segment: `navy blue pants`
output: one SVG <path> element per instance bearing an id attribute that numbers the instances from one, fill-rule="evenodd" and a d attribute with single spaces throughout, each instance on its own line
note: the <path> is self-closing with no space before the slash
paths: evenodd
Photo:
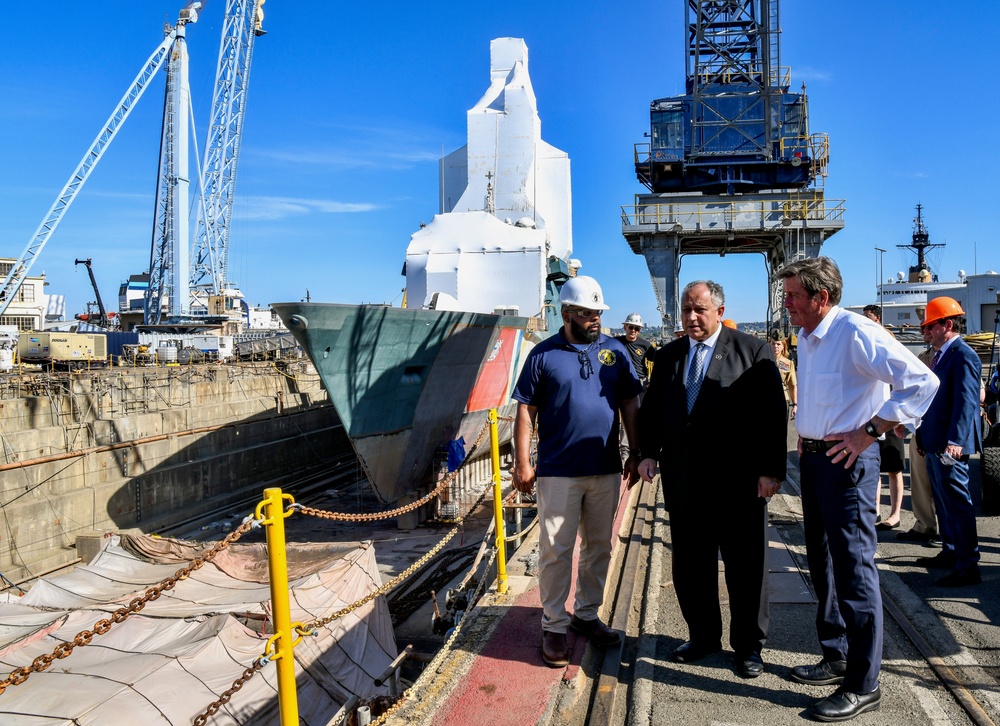
<path id="1" fill-rule="evenodd" d="M 926 462 L 939 523 L 939 528 L 943 546 L 956 554 L 955 573 L 964 574 L 978 571 L 979 553 L 976 517 L 969 487 L 969 471 L 968 456 L 962 456 L 953 466 L 947 466 L 940 461 L 937 455 L 927 453 Z"/>
<path id="2" fill-rule="evenodd" d="M 883 616 L 878 574 L 874 559 L 877 542 L 875 526 L 879 489 L 879 446 L 875 442 L 861 454 L 850 469 L 832 462 L 826 453 L 803 452 L 800 458 L 801 490 L 807 556 L 812 582 L 819 601 L 816 621 L 819 640 L 825 660 L 847 660 L 847 670 L 843 686 L 845 690 L 857 693 L 868 693 L 878 687 L 883 645 Z"/>

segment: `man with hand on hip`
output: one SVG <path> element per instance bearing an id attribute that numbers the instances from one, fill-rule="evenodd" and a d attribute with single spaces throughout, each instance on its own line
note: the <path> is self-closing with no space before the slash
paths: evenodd
<path id="1" fill-rule="evenodd" d="M 879 578 L 874 558 L 877 543 L 875 524 L 879 490 L 879 435 L 901 423 L 915 429 L 930 404 L 938 385 L 937 377 L 879 324 L 838 307 L 843 286 L 839 270 L 831 258 L 821 257 L 796 261 L 776 273 L 784 281 L 785 305 L 793 325 L 801 326 L 798 347 L 799 408 L 797 418 L 803 521 L 811 579 L 818 598 L 817 627 L 823 658 L 818 664 L 793 667 L 791 675 L 795 681 L 812 685 L 840 685 L 834 694 L 813 704 L 812 715 L 820 721 L 843 721 L 879 707 L 881 699 L 879 677 L 882 655 L 883 625 Z"/>

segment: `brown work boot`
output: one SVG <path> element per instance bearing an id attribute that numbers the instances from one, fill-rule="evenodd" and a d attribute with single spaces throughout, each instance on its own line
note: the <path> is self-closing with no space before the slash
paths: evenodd
<path id="1" fill-rule="evenodd" d="M 567 666 L 569 662 L 568 655 L 568 647 L 566 634 L 547 631 L 543 631 L 542 638 L 542 656 L 545 663 L 552 667 L 562 667 Z"/>
<path id="2" fill-rule="evenodd" d="M 577 633 L 586 636 L 595 646 L 604 647 L 616 645 L 621 642 L 621 634 L 617 631 L 604 624 L 600 619 L 596 618 L 592 620 L 583 620 L 574 615 L 571 620 L 570 629 Z"/>

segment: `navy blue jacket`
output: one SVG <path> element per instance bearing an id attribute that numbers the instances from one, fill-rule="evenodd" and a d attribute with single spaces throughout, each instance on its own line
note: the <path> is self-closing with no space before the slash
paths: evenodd
<path id="1" fill-rule="evenodd" d="M 981 359 L 965 341 L 960 338 L 947 347 L 933 370 L 940 381 L 940 386 L 918 429 L 917 435 L 920 448 L 929 454 L 940 453 L 951 442 L 962 446 L 963 456 L 982 451 L 980 421 Z"/>

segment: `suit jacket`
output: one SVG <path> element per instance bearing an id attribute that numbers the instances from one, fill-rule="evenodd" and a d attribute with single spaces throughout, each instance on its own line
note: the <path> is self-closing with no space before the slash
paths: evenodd
<path id="1" fill-rule="evenodd" d="M 918 429 L 918 446 L 930 455 L 943 451 L 950 441 L 961 446 L 965 455 L 983 451 L 980 426 L 980 391 L 982 363 L 979 357 L 964 340 L 960 338 L 949 346 L 939 359 L 933 371 L 941 381 L 938 390 Z"/>
<path id="2" fill-rule="evenodd" d="M 671 342 L 655 354 L 650 384 L 640 410 L 640 449 L 643 458 L 654 458 L 659 462 L 668 506 L 675 507 L 694 497 L 700 507 L 712 502 L 748 503 L 757 500 L 757 479 L 764 475 L 783 480 L 786 474 L 786 404 L 780 376 L 769 345 L 753 336 L 723 327 L 707 367 L 699 395 L 689 416 L 687 411 L 685 379 L 685 365 L 693 341 L 686 337 Z"/>

